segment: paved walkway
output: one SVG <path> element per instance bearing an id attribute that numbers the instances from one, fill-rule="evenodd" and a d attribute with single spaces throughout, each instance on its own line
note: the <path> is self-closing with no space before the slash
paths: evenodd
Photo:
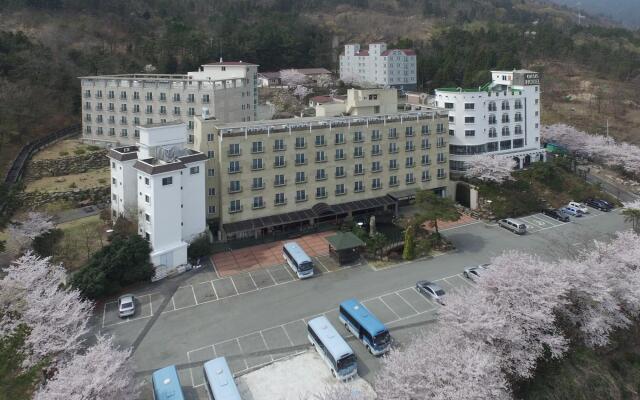
<path id="1" fill-rule="evenodd" d="M 279 241 L 275 242 L 262 244 L 241 249 L 228 251 L 214 254 L 211 258 L 216 270 L 221 277 L 232 275 L 244 271 L 270 267 L 276 265 L 283 263 L 282 251 L 282 247 L 285 241 Z M 328 244 L 325 237 L 333 235 L 336 232 L 328 231 L 307 235 L 294 239 L 304 250 L 311 257 L 323 256 L 328 254 Z"/>

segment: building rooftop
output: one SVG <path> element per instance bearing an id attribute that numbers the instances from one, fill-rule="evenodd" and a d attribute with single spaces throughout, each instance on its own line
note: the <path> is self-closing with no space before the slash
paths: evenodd
<path id="1" fill-rule="evenodd" d="M 145 128 L 155 128 L 173 126 L 182 125 L 186 125 L 184 121 L 178 120 L 172 120 L 174 121 L 169 121 L 165 122 L 140 125 L 140 127 Z"/>
<path id="2" fill-rule="evenodd" d="M 324 68 L 296 68 L 296 72 L 297 71 L 305 75 L 317 75 L 330 74 L 332 73 L 328 70 Z"/>
<path id="3" fill-rule="evenodd" d="M 258 64 L 256 64 L 240 61 L 221 61 L 217 62 L 213 62 L 205 64 L 202 65 L 205 66 L 218 66 L 216 65 L 225 66 L 258 66 Z"/>

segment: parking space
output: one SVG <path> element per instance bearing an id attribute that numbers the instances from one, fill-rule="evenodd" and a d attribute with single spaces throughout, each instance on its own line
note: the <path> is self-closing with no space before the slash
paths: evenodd
<path id="1" fill-rule="evenodd" d="M 157 310 L 162 299 L 159 294 L 152 293 L 148 294 L 145 294 L 135 297 L 136 307 L 135 315 L 124 318 L 119 318 L 118 305 L 117 301 L 106 302 L 103 307 L 103 320 L 102 322 L 103 326 L 117 325 L 132 321 L 153 317 L 154 304 L 156 310 Z"/>
<path id="2" fill-rule="evenodd" d="M 321 315 L 326 316 L 336 327 L 343 336 L 347 337 L 351 335 L 341 324 L 338 318 L 338 308 L 319 314 L 264 329 L 187 352 L 188 362 L 198 364 L 191 368 L 192 383 L 196 388 L 204 384 L 200 364 L 212 358 L 225 356 L 233 372 L 237 374 L 304 351 L 310 346 L 307 337 L 307 321 Z M 377 318 L 390 327 L 396 341 L 406 340 L 413 332 L 412 327 L 428 321 L 441 306 L 418 293 L 413 286 L 387 293 L 361 301 Z M 459 275 L 453 275 L 436 281 L 447 291 L 457 291 L 474 285 Z M 368 357 L 363 346 L 352 346 L 358 357 Z"/>
<path id="3" fill-rule="evenodd" d="M 520 220 L 526 224 L 528 233 L 535 233 L 559 227 L 566 224 L 574 222 L 578 222 L 599 216 L 604 213 L 603 212 L 589 207 L 589 212 L 579 217 L 570 216 L 571 222 L 562 222 L 541 213 L 537 213 L 532 215 L 516 218 Z"/>

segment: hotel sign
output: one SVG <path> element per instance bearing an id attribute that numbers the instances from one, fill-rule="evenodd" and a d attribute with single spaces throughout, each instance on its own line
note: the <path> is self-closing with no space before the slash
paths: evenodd
<path id="1" fill-rule="evenodd" d="M 525 86 L 532 85 L 540 85 L 540 74 L 536 72 L 537 73 L 525 73 L 524 76 L 524 84 Z"/>

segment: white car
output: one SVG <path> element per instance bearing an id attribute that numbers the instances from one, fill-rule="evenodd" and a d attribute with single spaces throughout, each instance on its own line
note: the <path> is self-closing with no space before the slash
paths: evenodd
<path id="1" fill-rule="evenodd" d="M 119 317 L 123 318 L 131 316 L 135 314 L 135 297 L 131 294 L 127 294 L 122 296 L 118 300 L 118 305 Z"/>
<path id="2" fill-rule="evenodd" d="M 444 300 L 445 292 L 440 286 L 433 282 L 421 280 L 416 283 L 416 288 L 418 292 L 431 299 L 443 305 L 444 305 Z"/>
<path id="3" fill-rule="evenodd" d="M 589 210 L 587 206 L 583 204 L 578 202 L 570 201 L 568 204 L 568 206 L 572 207 L 580 211 L 584 214 L 589 213 Z"/>
<path id="4" fill-rule="evenodd" d="M 472 267 L 468 267 L 464 269 L 463 274 L 464 277 L 472 281 L 475 281 L 483 272 L 487 270 L 487 267 L 491 264 L 484 264 Z"/>

